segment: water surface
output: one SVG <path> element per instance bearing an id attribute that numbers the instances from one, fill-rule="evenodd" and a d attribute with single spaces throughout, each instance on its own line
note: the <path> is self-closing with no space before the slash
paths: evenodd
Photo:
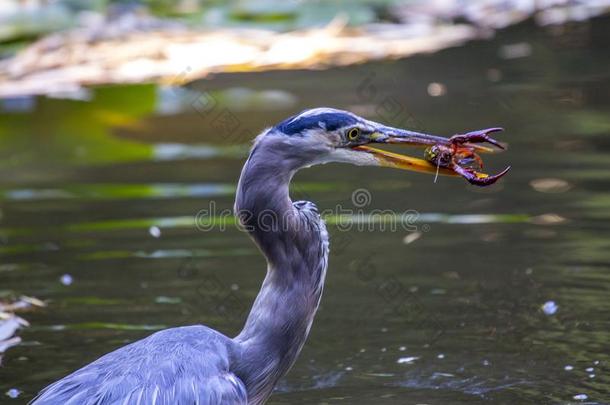
<path id="1" fill-rule="evenodd" d="M 513 170 L 499 185 L 483 190 L 469 186 L 463 181 L 381 169 L 329 164 L 299 172 L 292 189 L 293 199 L 312 199 L 322 211 L 340 206 L 366 215 L 377 209 L 409 214 L 411 228 L 392 230 L 384 220 L 353 216 L 349 233 L 335 211 L 328 219 L 332 239 L 330 265 L 323 301 L 309 339 L 298 361 L 269 403 L 434 403 L 610 403 L 610 299 L 610 152 L 608 19 L 559 29 L 540 29 L 525 23 L 488 40 L 431 55 L 324 71 L 221 75 L 192 85 L 188 91 L 139 86 L 94 89 L 89 100 L 29 99 L 2 101 L 0 117 L 0 291 L 4 295 L 28 294 L 48 301 L 49 307 L 22 315 L 33 325 L 20 333 L 25 343 L 9 351 L 0 370 L 0 403 L 23 403 L 45 385 L 113 349 L 166 327 L 202 322 L 231 336 L 238 332 L 263 278 L 265 262 L 246 235 L 236 229 L 229 214 L 234 190 L 250 139 L 265 127 L 305 107 L 325 105 L 346 108 L 376 120 L 445 135 L 499 125 L 507 129 L 500 137 L 511 144 L 508 152 L 486 158 L 492 173 L 511 163 Z M 197 229 L 194 218 L 202 210 L 208 210 L 206 229 Z M 352 193 L 365 188 L 367 199 L 354 206 Z M 24 391 L 17 400 L 4 395 L 12 387 Z M 514 56 L 508 46 L 516 44 L 527 51 Z"/>

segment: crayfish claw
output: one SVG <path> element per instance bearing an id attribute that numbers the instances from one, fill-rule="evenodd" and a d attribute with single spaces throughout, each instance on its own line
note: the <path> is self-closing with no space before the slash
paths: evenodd
<path id="1" fill-rule="evenodd" d="M 502 131 L 504 129 L 499 127 L 495 127 L 481 130 L 472 131 L 465 134 L 461 134 L 455 135 L 450 138 L 450 142 L 455 145 L 461 145 L 467 143 L 481 143 L 486 142 L 491 144 L 501 149 L 505 149 L 505 147 L 499 142 L 490 136 L 489 134 Z"/>
<path id="2" fill-rule="evenodd" d="M 505 169 L 501 172 L 495 175 L 489 175 L 482 173 L 478 172 L 474 170 L 455 165 L 453 168 L 454 171 L 459 174 L 467 180 L 471 184 L 482 187 L 492 185 L 509 172 L 511 168 L 510 166 Z"/>

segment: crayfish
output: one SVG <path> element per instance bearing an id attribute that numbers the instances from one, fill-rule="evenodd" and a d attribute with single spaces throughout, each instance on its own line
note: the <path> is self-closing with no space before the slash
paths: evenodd
<path id="1" fill-rule="evenodd" d="M 446 144 L 437 143 L 426 148 L 424 154 L 424 159 L 438 167 L 448 169 L 465 178 L 469 183 L 479 186 L 487 186 L 493 184 L 510 170 L 510 166 L 498 174 L 494 175 L 490 175 L 480 172 L 483 168 L 483 161 L 477 152 L 493 152 L 493 148 L 486 147 L 478 144 L 486 142 L 495 146 L 500 149 L 506 149 L 503 145 L 489 135 L 489 134 L 502 131 L 502 128 L 491 128 L 487 129 L 452 136 Z"/>

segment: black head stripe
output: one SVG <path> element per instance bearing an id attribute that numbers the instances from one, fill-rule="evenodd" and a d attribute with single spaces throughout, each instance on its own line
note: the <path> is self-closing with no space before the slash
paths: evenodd
<path id="1" fill-rule="evenodd" d="M 303 115 L 302 113 L 289 118 L 277 125 L 276 129 L 289 136 L 300 134 L 309 129 L 319 128 L 322 127 L 329 131 L 333 131 L 339 128 L 356 124 L 359 120 L 351 114 L 346 112 L 337 111 L 335 112 L 322 112 L 315 114 Z"/>

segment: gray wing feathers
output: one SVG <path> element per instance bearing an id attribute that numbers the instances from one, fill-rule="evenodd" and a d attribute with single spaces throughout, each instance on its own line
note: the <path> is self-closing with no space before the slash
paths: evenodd
<path id="1" fill-rule="evenodd" d="M 193 326 L 164 330 L 106 355 L 59 381 L 45 388 L 31 404 L 36 405 L 107 405 L 186 405 L 247 404 L 247 393 L 244 385 L 229 369 L 229 360 L 232 341 L 223 335 L 203 326 Z"/>

